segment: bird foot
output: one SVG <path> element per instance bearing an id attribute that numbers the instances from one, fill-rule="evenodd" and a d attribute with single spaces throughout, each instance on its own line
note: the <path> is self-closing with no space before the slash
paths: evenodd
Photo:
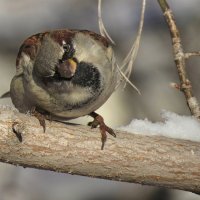
<path id="1" fill-rule="evenodd" d="M 46 124 L 45 120 L 50 120 L 51 122 L 51 116 L 48 114 L 43 114 L 38 111 L 37 110 L 35 107 L 33 107 L 30 112 L 32 116 L 36 117 L 38 120 L 43 129 L 43 130 L 45 134 L 46 128 Z"/>
<path id="2" fill-rule="evenodd" d="M 101 138 L 102 144 L 101 149 L 102 151 L 105 145 L 106 139 L 107 141 L 107 136 L 106 132 L 113 136 L 114 137 L 116 137 L 116 135 L 114 131 L 104 123 L 104 121 L 103 117 L 98 114 L 94 112 L 90 113 L 89 115 L 95 119 L 93 121 L 88 123 L 89 126 L 91 126 L 91 128 L 97 128 L 99 125 L 99 127 L 101 134 Z"/>

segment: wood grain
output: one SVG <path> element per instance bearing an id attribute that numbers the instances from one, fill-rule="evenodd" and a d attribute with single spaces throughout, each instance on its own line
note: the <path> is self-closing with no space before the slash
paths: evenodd
<path id="1" fill-rule="evenodd" d="M 200 193 L 200 143 L 190 141 L 174 139 L 156 136 L 147 136 L 131 134 L 117 131 L 117 138 L 113 138 L 109 136 L 104 150 L 100 150 L 101 144 L 100 134 L 98 129 L 91 129 L 85 126 L 52 122 L 47 121 L 47 129 L 45 134 L 36 118 L 18 112 L 8 108 L 0 108 L 0 161 L 16 165 L 20 165 L 25 167 L 29 167 L 87 176 L 96 177 L 113 180 L 160 186 L 170 188 L 174 188 L 189 191 L 196 193 Z M 22 142 L 19 141 L 13 131 L 12 124 L 15 123 L 14 130 L 22 134 Z"/>

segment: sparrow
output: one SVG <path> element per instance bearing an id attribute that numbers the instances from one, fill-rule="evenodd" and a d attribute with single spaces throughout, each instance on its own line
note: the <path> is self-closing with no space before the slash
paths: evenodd
<path id="1" fill-rule="evenodd" d="M 137 36 L 130 49 L 123 61 L 121 67 L 117 64 L 112 47 L 115 43 L 109 35 L 103 23 L 101 12 L 101 0 L 98 0 L 98 18 L 100 35 L 91 31 L 85 30 L 72 30 L 68 29 L 54 30 L 36 34 L 26 39 L 21 46 L 18 53 L 16 61 L 16 73 L 11 82 L 10 87 L 10 91 L 1 96 L 0 98 L 11 97 L 13 103 L 18 110 L 23 113 L 29 112 L 37 118 L 45 131 L 46 127 L 45 123 L 45 119 L 50 119 L 55 118 L 67 120 L 76 118 L 87 115 L 91 116 L 94 120 L 88 124 L 92 128 L 100 127 L 101 137 L 102 142 L 101 149 L 103 149 L 107 138 L 106 132 L 116 137 L 114 131 L 104 123 L 104 118 L 95 112 L 95 111 L 104 104 L 114 91 L 122 82 L 127 83 L 140 94 L 138 89 L 129 79 L 139 46 L 143 28 L 146 0 L 142 0 L 142 6 L 139 27 Z M 20 141 L 23 139 L 16 133 L 15 133 Z"/>
<path id="2" fill-rule="evenodd" d="M 45 119 L 49 119 L 48 116 L 64 120 L 72 119 L 87 115 L 91 116 L 94 120 L 87 124 L 93 128 L 100 127 L 102 144 L 100 149 L 103 149 L 107 137 L 106 132 L 116 137 L 114 131 L 104 123 L 104 118 L 95 112 L 98 108 L 102 106 L 111 95 L 115 89 L 120 77 L 119 72 L 115 64 L 115 58 L 111 44 L 108 39 L 94 32 L 86 30 L 76 30 L 64 29 L 62 30 L 54 30 L 36 34 L 26 39 L 21 46 L 18 53 L 16 61 L 16 73 L 11 82 L 10 89 L 10 96 L 14 105 L 20 112 L 25 113 L 30 112 L 39 119 L 40 123 L 45 131 Z"/>

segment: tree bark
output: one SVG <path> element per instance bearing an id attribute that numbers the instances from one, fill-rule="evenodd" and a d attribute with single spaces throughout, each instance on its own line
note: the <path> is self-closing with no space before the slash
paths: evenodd
<path id="1" fill-rule="evenodd" d="M 104 150 L 100 150 L 101 146 L 101 137 L 98 129 L 90 129 L 89 127 L 73 124 L 66 124 L 58 122 L 51 122 L 47 121 L 47 128 L 45 134 L 37 119 L 29 115 L 21 114 L 14 110 L 7 108 L 0 108 L 0 161 L 11 164 L 60 172 L 101 178 L 119 181 L 129 182 L 173 188 L 189 191 L 200 194 L 200 143 L 189 141 L 169 138 L 158 136 L 150 136 L 138 135 L 117 131 L 117 138 L 108 137 Z M 14 133 L 22 134 L 22 141 L 21 143 Z"/>

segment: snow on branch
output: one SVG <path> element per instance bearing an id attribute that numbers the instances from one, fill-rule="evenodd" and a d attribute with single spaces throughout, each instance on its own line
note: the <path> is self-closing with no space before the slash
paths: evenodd
<path id="1" fill-rule="evenodd" d="M 172 138 L 188 140 L 199 142 L 200 142 L 200 123 L 198 119 L 197 119 L 193 116 L 182 116 L 175 113 L 164 110 L 163 110 L 161 114 L 161 116 L 163 120 L 160 122 L 152 122 L 147 119 L 142 120 L 140 119 L 133 119 L 130 124 L 126 126 L 120 127 L 120 130 L 122 130 L 126 131 L 130 133 L 138 134 L 155 135 L 163 136 Z"/>
<path id="2" fill-rule="evenodd" d="M 148 136 L 131 134 L 126 132 L 116 131 L 118 138 L 108 137 L 104 150 L 100 150 L 101 144 L 100 134 L 98 129 L 90 129 L 89 127 L 72 124 L 66 124 L 59 122 L 51 122 L 47 121 L 47 128 L 45 133 L 37 120 L 33 116 L 22 114 L 12 109 L 0 107 L 0 161 L 3 162 L 26 167 L 38 168 L 46 170 L 101 178 L 119 181 L 130 182 L 170 188 L 174 188 L 189 191 L 200 194 L 200 143 L 186 140 L 174 139 L 161 136 Z M 16 137 L 16 133 L 22 135 L 22 142 Z"/>

